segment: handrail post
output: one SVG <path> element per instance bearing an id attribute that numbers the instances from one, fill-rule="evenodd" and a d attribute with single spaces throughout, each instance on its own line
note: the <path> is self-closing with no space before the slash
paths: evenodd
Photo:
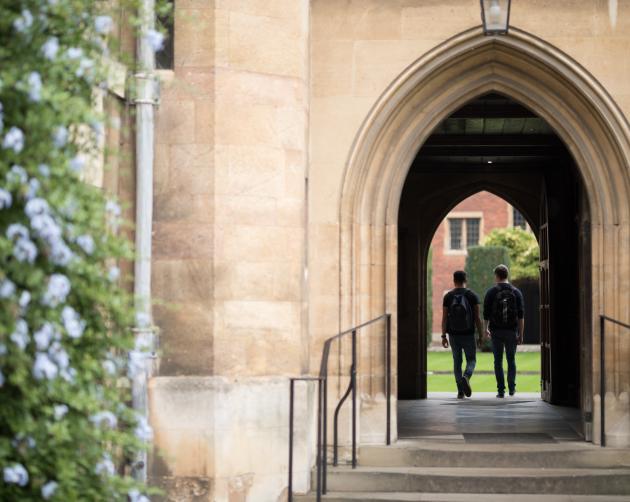
<path id="1" fill-rule="evenodd" d="M 318 381 L 318 405 L 317 436 L 317 452 L 316 456 L 317 470 L 317 477 L 316 498 L 317 502 L 321 502 L 322 490 L 321 484 L 322 474 L 321 448 L 322 434 L 322 381 L 320 377 Z"/>
<path id="2" fill-rule="evenodd" d="M 357 418 L 356 387 L 357 361 L 357 346 L 357 331 L 356 329 L 352 331 L 352 370 L 351 374 L 352 394 L 352 467 L 354 470 L 357 466 L 356 443 L 356 432 L 357 426 L 356 422 Z"/>
<path id="3" fill-rule="evenodd" d="M 294 380 L 290 378 L 290 393 L 289 416 L 289 448 L 288 471 L 288 502 L 292 502 L 293 498 L 293 485 L 292 481 L 293 465 L 293 436 L 294 414 Z"/>
<path id="4" fill-rule="evenodd" d="M 385 387 L 386 397 L 386 445 L 391 445 L 391 314 L 387 314 L 386 319 L 386 346 L 385 350 L 386 356 L 386 383 Z"/>
<path id="5" fill-rule="evenodd" d="M 605 316 L 600 314 L 600 446 L 604 448 L 606 444 L 605 433 L 605 394 L 606 390 L 605 385 Z"/>
<path id="6" fill-rule="evenodd" d="M 326 366 L 326 371 L 321 382 L 323 386 L 322 424 L 323 431 L 322 450 L 322 461 L 323 465 L 322 472 L 322 494 L 326 494 L 327 490 L 327 364 Z"/>

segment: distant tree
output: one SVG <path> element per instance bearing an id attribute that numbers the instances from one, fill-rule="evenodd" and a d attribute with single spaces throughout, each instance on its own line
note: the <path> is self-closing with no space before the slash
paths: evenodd
<path id="1" fill-rule="evenodd" d="M 539 263 L 539 249 L 537 241 L 532 233 L 517 227 L 512 228 L 498 228 L 493 230 L 487 235 L 483 241 L 483 246 L 490 246 L 494 247 L 499 246 L 505 247 L 508 251 L 511 265 L 510 270 L 510 279 L 537 278 L 539 273 L 538 269 Z"/>

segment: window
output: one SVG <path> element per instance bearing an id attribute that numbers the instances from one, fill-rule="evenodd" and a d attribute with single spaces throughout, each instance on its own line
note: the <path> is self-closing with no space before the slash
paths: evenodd
<path id="1" fill-rule="evenodd" d="M 453 218 L 449 219 L 450 239 L 450 249 L 455 250 L 462 250 L 462 233 L 463 224 L 462 226 L 463 219 L 459 218 Z"/>
<path id="2" fill-rule="evenodd" d="M 447 249 L 454 251 L 464 251 L 470 247 L 479 245 L 481 229 L 481 218 L 470 218 L 448 217 L 448 233 L 449 237 Z"/>
<path id="3" fill-rule="evenodd" d="M 155 57 L 157 69 L 174 69 L 174 22 L 175 10 L 174 0 L 165 2 L 169 7 L 164 15 L 158 15 L 156 25 L 164 28 L 166 33 L 162 49 L 156 52 Z"/>
<path id="4" fill-rule="evenodd" d="M 527 223 L 523 215 L 515 208 L 513 208 L 513 226 L 515 227 L 519 227 L 523 229 L 526 229 L 527 225 Z"/>

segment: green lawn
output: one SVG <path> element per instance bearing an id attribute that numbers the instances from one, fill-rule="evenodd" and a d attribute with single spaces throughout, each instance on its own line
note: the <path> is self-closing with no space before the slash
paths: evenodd
<path id="1" fill-rule="evenodd" d="M 521 353 L 517 352 L 516 356 L 517 374 L 516 382 L 517 392 L 540 392 L 540 353 L 534 352 Z M 477 362 L 475 372 L 471 381 L 473 392 L 496 392 L 496 382 L 493 372 L 493 357 L 492 353 L 477 352 Z M 428 369 L 429 373 L 436 371 L 447 371 L 452 372 L 453 362 L 450 349 L 442 352 L 428 352 Z M 449 374 L 428 374 L 428 392 L 456 392 L 456 388 L 453 375 Z M 487 371 L 493 373 L 486 375 L 478 374 L 477 371 Z M 521 374 L 525 371 L 536 371 L 538 374 Z M 507 379 L 507 365 L 504 358 L 504 371 Z"/>

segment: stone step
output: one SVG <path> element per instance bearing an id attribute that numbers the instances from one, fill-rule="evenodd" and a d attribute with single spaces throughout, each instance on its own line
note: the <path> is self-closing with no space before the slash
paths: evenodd
<path id="1" fill-rule="evenodd" d="M 630 449 L 601 448 L 588 443 L 578 442 L 533 445 L 525 444 L 458 444 L 412 441 L 400 441 L 393 446 L 362 446 L 359 450 L 360 465 L 367 467 L 529 467 L 549 468 L 560 467 L 582 467 L 605 468 L 630 467 Z"/>
<path id="2" fill-rule="evenodd" d="M 327 502 L 354 502 L 358 501 L 375 502 L 506 502 L 505 494 L 479 494 L 437 493 L 417 493 L 359 492 L 355 493 L 329 492 L 321 498 Z M 630 497 L 626 495 L 568 495 L 510 494 L 508 502 L 628 502 Z M 317 502 L 314 494 L 294 496 L 295 502 Z"/>
<path id="3" fill-rule="evenodd" d="M 330 469 L 328 473 L 328 490 L 332 492 L 400 492 L 442 493 L 555 494 L 630 495 L 630 469 L 625 468 L 611 469 L 525 468 L 401 467 L 366 467 L 362 466 L 355 469 L 348 467 L 338 467 Z"/>

